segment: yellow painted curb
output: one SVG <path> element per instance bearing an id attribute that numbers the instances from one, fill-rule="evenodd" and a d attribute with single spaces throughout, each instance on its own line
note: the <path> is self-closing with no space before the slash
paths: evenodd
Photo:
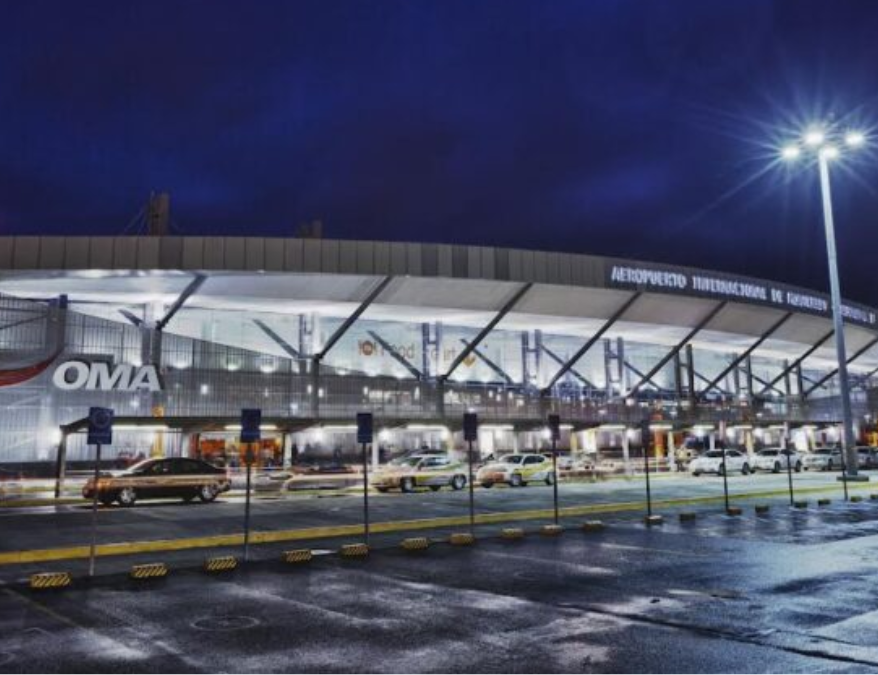
<path id="1" fill-rule="evenodd" d="M 44 589 L 63 588 L 69 586 L 72 582 L 72 578 L 70 574 L 66 572 L 49 572 L 47 573 L 38 573 L 32 574 L 29 578 L 29 587 L 32 589 Z"/>
<path id="2" fill-rule="evenodd" d="M 163 563 L 148 563 L 144 564 L 134 565 L 131 569 L 129 575 L 131 579 L 146 579 L 163 578 L 167 576 L 169 572 L 168 567 Z"/>

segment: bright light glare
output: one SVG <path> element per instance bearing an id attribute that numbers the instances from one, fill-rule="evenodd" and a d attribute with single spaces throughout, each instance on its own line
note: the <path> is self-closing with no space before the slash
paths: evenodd
<path id="1" fill-rule="evenodd" d="M 836 159 L 839 155 L 839 151 L 837 147 L 831 146 L 826 146 L 821 149 L 821 156 L 825 159 L 829 160 Z"/>
<path id="2" fill-rule="evenodd" d="M 865 135 L 861 132 L 856 131 L 852 131 L 847 133 L 845 139 L 845 143 L 850 147 L 856 148 L 862 146 L 865 142 Z"/>
<path id="3" fill-rule="evenodd" d="M 809 130 L 804 136 L 804 142 L 808 145 L 814 147 L 821 145 L 824 141 L 825 137 L 824 133 L 820 130 Z"/>
<path id="4" fill-rule="evenodd" d="M 781 155 L 783 159 L 788 160 L 793 160 L 798 158 L 801 153 L 801 149 L 796 145 L 791 145 L 784 147 L 781 151 Z"/>

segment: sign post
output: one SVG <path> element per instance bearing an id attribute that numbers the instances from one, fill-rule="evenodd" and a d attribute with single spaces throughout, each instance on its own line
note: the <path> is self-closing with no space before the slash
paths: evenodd
<path id="1" fill-rule="evenodd" d="M 647 519 L 652 517 L 651 491 L 650 478 L 649 458 L 650 436 L 650 425 L 648 420 L 644 420 L 641 424 L 641 435 L 644 460 L 645 481 L 647 502 Z"/>
<path id="2" fill-rule="evenodd" d="M 788 423 L 784 425 L 782 451 L 786 457 L 790 503 L 791 507 L 794 506 L 794 494 L 792 473 L 791 458 L 792 452 L 789 447 L 789 425 Z"/>
<path id="3" fill-rule="evenodd" d="M 721 465 L 724 490 L 724 497 L 725 509 L 728 514 L 730 504 L 729 503 L 728 484 L 727 477 L 728 473 L 726 459 L 726 423 L 725 419 L 722 419 L 719 424 L 720 434 L 720 447 L 722 455 L 722 461 Z"/>
<path id="4" fill-rule="evenodd" d="M 369 504 L 368 495 L 369 489 L 368 466 L 367 446 L 373 442 L 373 417 L 372 413 L 364 412 L 362 413 L 357 413 L 357 441 L 361 444 L 362 448 L 363 484 L 363 506 L 364 528 L 364 542 L 368 547 L 369 541 L 370 528 L 369 515 Z"/>
<path id="5" fill-rule="evenodd" d="M 470 532 L 474 535 L 475 521 L 474 496 L 473 455 L 473 442 L 477 440 L 478 436 L 478 418 L 476 413 L 465 413 L 463 418 L 464 438 L 468 445 L 468 477 L 469 499 Z"/>
<path id="6" fill-rule="evenodd" d="M 252 466 L 255 458 L 250 444 L 261 442 L 261 419 L 262 413 L 261 409 L 241 409 L 241 425 L 240 442 L 246 445 L 244 459 L 246 467 L 245 521 L 244 526 L 244 551 L 243 558 L 246 563 L 249 559 L 249 542 L 251 499 Z"/>
<path id="7" fill-rule="evenodd" d="M 558 476 L 557 465 L 557 443 L 560 438 L 560 415 L 551 413 L 548 417 L 548 424 L 551 438 L 552 456 L 552 462 L 553 466 L 552 473 L 554 520 L 554 524 L 558 526 L 559 520 Z"/>
<path id="8" fill-rule="evenodd" d="M 89 411 L 88 423 L 87 444 L 96 446 L 96 457 L 93 482 L 92 517 L 92 527 L 89 560 L 89 577 L 93 577 L 95 570 L 95 558 L 97 538 L 97 516 L 100 474 L 101 451 L 102 445 L 112 445 L 112 429 L 114 414 L 112 409 L 97 407 L 91 407 Z"/>

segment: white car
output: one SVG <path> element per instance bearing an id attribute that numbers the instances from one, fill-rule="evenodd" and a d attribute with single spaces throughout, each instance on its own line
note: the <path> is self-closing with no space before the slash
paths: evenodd
<path id="1" fill-rule="evenodd" d="M 840 449 L 836 448 L 823 447 L 815 449 L 814 451 L 805 455 L 803 459 L 803 467 L 807 470 L 820 470 L 831 471 L 835 469 L 841 469 L 843 462 L 842 454 Z"/>
<path id="2" fill-rule="evenodd" d="M 555 475 L 552 469 L 552 462 L 543 455 L 537 454 L 524 453 L 505 456 L 480 468 L 475 481 L 485 488 L 489 488 L 498 483 L 505 483 L 512 487 L 524 486 L 529 482 L 536 482 L 541 481 L 548 485 L 552 485 L 555 481 Z"/>
<path id="3" fill-rule="evenodd" d="M 723 465 L 723 450 L 712 450 L 703 454 L 690 462 L 689 469 L 693 476 L 698 476 L 705 473 L 714 473 L 721 476 L 724 472 Z M 751 469 L 747 455 L 736 450 L 725 450 L 726 464 L 726 469 L 729 473 L 739 471 L 744 475 L 750 474 Z"/>
<path id="4" fill-rule="evenodd" d="M 800 472 L 803 467 L 802 458 L 796 451 L 777 447 L 770 447 L 757 451 L 753 458 L 751 467 L 754 471 L 758 470 L 769 471 L 776 473 L 788 470 L 788 457 L 789 459 L 789 467 L 796 472 Z"/>

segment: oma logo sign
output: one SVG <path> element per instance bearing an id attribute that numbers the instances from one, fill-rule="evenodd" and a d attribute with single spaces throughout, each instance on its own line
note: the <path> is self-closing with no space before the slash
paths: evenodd
<path id="1" fill-rule="evenodd" d="M 129 364 L 120 364 L 111 368 L 109 364 L 100 362 L 92 363 L 84 361 L 66 361 L 58 366 L 53 373 L 52 382 L 57 388 L 67 391 L 79 390 L 118 391 L 130 392 L 141 391 L 157 392 L 163 390 L 156 367 L 152 365 L 136 366 Z"/>

